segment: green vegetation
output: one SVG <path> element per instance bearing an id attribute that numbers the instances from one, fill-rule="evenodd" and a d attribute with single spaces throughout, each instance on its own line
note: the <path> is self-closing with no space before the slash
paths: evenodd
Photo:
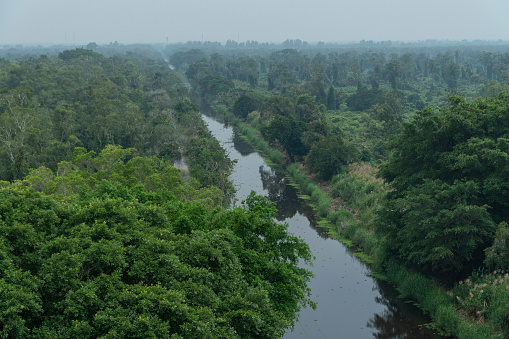
<path id="1" fill-rule="evenodd" d="M 56 172 L 61 161 L 71 161 L 76 147 L 99 153 L 108 145 L 119 145 L 127 149 L 135 148 L 140 155 L 155 156 L 171 164 L 185 155 L 193 175 L 203 187 L 214 185 L 221 188 L 224 195 L 224 204 L 229 205 L 233 194 L 233 186 L 228 177 L 233 164 L 206 129 L 199 115 L 199 109 L 177 73 L 173 72 L 159 55 L 130 52 L 108 58 L 91 50 L 77 49 L 62 52 L 51 58 L 44 55 L 36 59 L 32 58 L 14 63 L 4 63 L 0 70 L 0 83 L 8 85 L 0 90 L 0 180 L 21 180 L 32 169 L 44 166 Z"/>
<path id="2" fill-rule="evenodd" d="M 508 118 L 509 100 L 508 89 L 507 46 L 470 48 L 463 47 L 393 48 L 346 50 L 330 50 L 326 56 L 308 46 L 302 50 L 287 49 L 267 52 L 252 50 L 250 56 L 236 57 L 234 53 L 214 54 L 200 61 L 200 70 L 207 78 L 192 73 L 191 83 L 213 107 L 220 107 L 222 117 L 231 117 L 231 111 L 238 117 L 232 120 L 252 144 L 261 145 L 265 142 L 284 156 L 276 163 L 284 166 L 292 178 L 306 194 L 318 217 L 326 219 L 321 225 L 330 228 L 330 234 L 364 251 L 363 258 L 373 263 L 376 269 L 398 285 L 402 296 L 413 299 L 432 316 L 435 326 L 454 336 L 482 338 L 507 335 L 507 296 L 505 292 L 507 265 L 507 200 Z M 259 65 L 257 87 L 240 78 L 231 77 L 229 65 L 252 64 L 254 59 Z M 208 79 L 212 77 L 233 81 L 233 86 L 223 87 L 220 92 L 208 90 Z M 224 67 L 214 67 L 218 59 Z M 271 152 L 265 148 L 262 152 L 267 156 Z"/>
<path id="3" fill-rule="evenodd" d="M 95 338 L 103 336 L 177 338 L 199 337 L 204 338 L 279 338 L 285 329 L 292 326 L 296 311 L 308 301 L 306 283 L 310 276 L 308 271 L 297 267 L 298 259 L 311 260 L 311 255 L 306 244 L 286 232 L 286 226 L 273 221 L 275 208 L 264 198 L 251 195 L 243 206 L 224 213 L 218 208 L 210 210 L 200 203 L 176 199 L 173 190 L 162 188 L 151 191 L 138 184 L 128 188 L 115 179 L 118 173 L 112 172 L 108 178 L 97 183 L 94 190 L 82 190 L 67 202 L 43 195 L 23 185 L 15 185 L 0 190 L 1 222 L 1 292 L 0 312 L 1 332 L 3 337 L 80 337 Z M 186 188 L 177 186 L 177 192 Z"/>
<path id="4" fill-rule="evenodd" d="M 0 83 L 8 85 L 0 91 L 0 266 L 0 336 L 7 338 L 92 338 L 104 337 L 171 338 L 278 338 L 294 324 L 298 310 L 303 306 L 313 307 L 307 285 L 312 273 L 299 267 L 300 260 L 309 263 L 312 258 L 307 244 L 287 232 L 287 225 L 275 222 L 276 208 L 265 198 L 251 194 L 240 207 L 228 210 L 234 191 L 229 175 L 234 164 L 206 129 L 190 94 L 177 75 L 158 57 L 130 53 L 109 58 L 89 50 L 62 51 L 56 58 L 43 56 L 16 62 L 0 62 Z M 190 167 L 191 177 L 172 166 L 183 154 Z"/>

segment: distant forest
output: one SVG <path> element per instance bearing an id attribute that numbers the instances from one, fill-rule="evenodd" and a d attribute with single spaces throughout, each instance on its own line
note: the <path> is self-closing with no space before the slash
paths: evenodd
<path id="1" fill-rule="evenodd" d="M 363 42 L 354 46 L 309 46 L 301 49 L 291 48 L 283 49 L 211 46 L 206 43 L 192 43 L 167 46 L 165 50 L 173 66 L 178 70 L 186 73 L 187 78 L 205 95 L 210 95 L 232 109 L 237 98 L 251 97 L 251 110 L 247 105 L 239 115 L 246 115 L 252 111 L 260 113 L 257 119 L 262 126 L 280 110 L 280 115 L 288 117 L 296 112 L 296 120 L 311 121 L 323 116 L 328 119 L 317 119 L 324 123 L 332 123 L 329 127 L 339 129 L 343 138 L 357 147 L 364 161 L 385 160 L 388 154 L 383 144 L 387 141 L 387 137 L 397 131 L 401 122 L 408 120 L 416 111 L 428 107 L 435 109 L 447 108 L 449 96 L 458 96 L 470 99 L 494 96 L 509 89 L 509 44 L 476 42 L 467 44 L 444 45 L 440 43 L 424 42 L 419 44 Z M 273 96 L 270 100 L 261 100 L 260 95 L 267 97 Z M 288 40 L 289 45 L 296 43 Z M 308 141 L 307 148 L 312 146 Z"/>

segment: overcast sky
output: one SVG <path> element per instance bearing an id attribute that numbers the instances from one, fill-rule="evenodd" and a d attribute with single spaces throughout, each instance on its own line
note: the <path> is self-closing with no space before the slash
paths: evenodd
<path id="1" fill-rule="evenodd" d="M 347 42 L 365 40 L 415 41 L 428 39 L 447 40 L 509 40 L 509 0 L 298 0 L 65 0 L 0 0 L 0 44 L 86 44 L 90 42 L 101 44 L 117 41 L 123 44 L 143 42 L 151 43 L 158 42 L 214 41 L 224 42 L 229 39 L 241 42 L 252 40 L 263 42 L 282 42 L 287 39 L 299 39 L 310 42 Z"/>

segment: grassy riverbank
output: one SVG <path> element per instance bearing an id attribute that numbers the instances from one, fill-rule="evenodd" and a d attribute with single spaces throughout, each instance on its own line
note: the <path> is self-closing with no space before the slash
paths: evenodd
<path id="1" fill-rule="evenodd" d="M 432 327 L 441 334 L 461 338 L 494 338 L 501 337 L 499 324 L 485 321 L 480 315 L 484 311 L 478 311 L 482 301 L 466 288 L 447 289 L 441 284 L 421 274 L 412 272 L 397 262 L 384 257 L 383 244 L 375 234 L 375 215 L 380 202 L 391 188 L 376 176 L 377 169 L 366 163 L 351 163 L 345 172 L 336 176 L 328 183 L 316 180 L 301 163 L 289 163 L 288 158 L 281 152 L 272 148 L 261 136 L 257 129 L 235 117 L 225 106 L 219 105 L 214 107 L 219 115 L 235 125 L 238 132 L 251 144 L 273 165 L 284 167 L 290 179 L 300 190 L 302 198 L 306 199 L 314 211 L 320 226 L 328 229 L 330 236 L 356 250 L 354 254 L 370 265 L 375 270 L 378 277 L 395 284 L 402 298 L 411 300 L 433 319 Z M 474 310 L 478 316 L 471 316 L 472 312 L 464 311 L 468 307 Z"/>

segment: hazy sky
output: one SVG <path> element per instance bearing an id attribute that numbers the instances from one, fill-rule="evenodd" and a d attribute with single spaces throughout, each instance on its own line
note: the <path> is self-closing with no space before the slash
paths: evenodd
<path id="1" fill-rule="evenodd" d="M 345 42 L 365 40 L 388 40 L 413 41 L 430 39 L 445 40 L 496 40 L 500 39 L 509 41 L 509 0 L 295 0 L 78 0 L 0 0 L 0 44 L 86 44 L 90 42 L 101 44 L 117 41 L 124 44 L 144 42 L 182 42 L 191 40 L 224 42 L 229 39 L 237 41 L 256 40 L 260 42 L 281 42 L 287 39 L 299 39 L 310 42 Z"/>

